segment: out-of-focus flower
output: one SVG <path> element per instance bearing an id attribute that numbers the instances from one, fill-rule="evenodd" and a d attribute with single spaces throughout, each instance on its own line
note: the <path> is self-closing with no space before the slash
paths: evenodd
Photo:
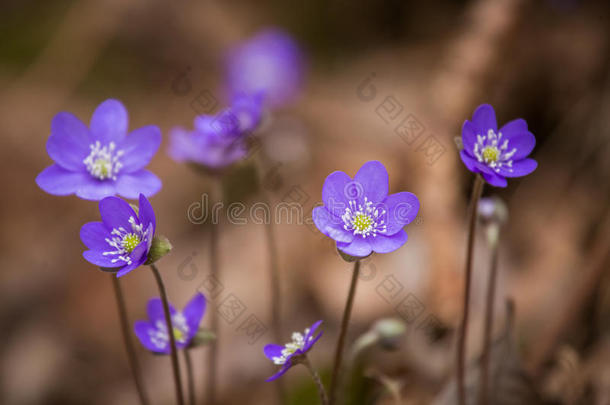
<path id="1" fill-rule="evenodd" d="M 188 162 L 196 164 L 213 171 L 220 170 L 244 158 L 247 154 L 247 138 L 250 133 L 255 130 L 261 121 L 262 113 L 262 95 L 249 96 L 241 94 L 234 97 L 231 107 L 215 115 L 202 115 L 195 118 L 194 123 L 194 130 L 190 131 L 182 128 L 174 128 L 171 133 L 169 155 L 178 162 Z"/>
<path id="2" fill-rule="evenodd" d="M 407 241 L 407 234 L 403 228 L 415 218 L 419 209 L 419 202 L 416 196 L 408 191 L 389 195 L 389 178 L 385 167 L 379 161 L 370 161 L 363 165 L 352 180 L 347 174 L 341 171 L 332 172 L 326 179 L 321 193 L 324 206 L 314 208 L 312 215 L 314 223 L 321 232 L 335 240 L 339 251 L 354 257 L 366 257 L 373 252 L 388 253 L 397 249 Z"/>
<path id="3" fill-rule="evenodd" d="M 151 205 L 144 195 L 140 194 L 138 215 L 128 203 L 117 197 L 107 197 L 100 201 L 99 206 L 102 222 L 92 222 L 84 224 L 80 231 L 81 240 L 90 249 L 82 253 L 83 257 L 91 263 L 109 271 L 117 271 L 117 277 L 121 277 L 146 262 L 151 248 L 156 227 L 156 221 L 155 214 Z"/>
<path id="4" fill-rule="evenodd" d="M 51 125 L 51 133 L 46 146 L 49 155 L 56 163 L 41 172 L 36 178 L 36 182 L 41 189 L 53 195 L 66 195 L 75 194 L 82 199 L 97 200 L 117 194 L 129 199 L 136 199 L 140 193 L 150 197 L 161 189 L 161 181 L 153 173 L 144 169 L 158 149 L 161 141 L 161 132 L 157 126 L 145 126 L 128 133 L 128 114 L 121 101 L 110 99 L 100 104 L 93 113 L 89 128 L 74 115 L 67 112 L 60 112 L 53 119 Z"/>
<path id="5" fill-rule="evenodd" d="M 536 141 L 534 135 L 528 131 L 526 120 L 518 119 L 508 122 L 498 132 L 496 117 L 493 107 L 487 104 L 483 104 L 476 109 L 472 117 L 472 121 L 466 120 L 462 128 L 462 138 L 463 148 L 460 152 L 461 159 L 469 170 L 475 173 L 480 173 L 489 184 L 499 187 L 507 187 L 507 177 L 520 177 L 529 174 L 535 170 L 538 164 L 535 160 L 527 158 L 535 146 Z"/>
<path id="6" fill-rule="evenodd" d="M 486 224 L 490 224 L 492 223 L 501 225 L 507 222 L 508 218 L 508 209 L 506 205 L 503 200 L 498 197 L 484 197 L 486 198 L 481 198 L 478 204 L 478 215 L 481 221 Z"/>
<path id="7" fill-rule="evenodd" d="M 167 326 L 162 301 L 158 298 L 154 298 L 148 301 L 147 307 L 148 321 L 136 321 L 134 325 L 134 330 L 137 336 L 144 347 L 153 352 L 167 354 L 171 353 L 170 338 L 167 330 Z M 182 311 L 176 311 L 174 307 L 170 304 L 169 306 L 173 331 L 177 349 L 182 349 L 188 346 L 197 333 L 201 321 L 204 315 L 206 307 L 206 300 L 203 294 L 197 293 L 185 307 Z"/>
<path id="8" fill-rule="evenodd" d="M 252 94 L 263 94 L 266 103 L 269 107 L 277 107 L 294 101 L 299 94 L 302 86 L 304 73 L 304 57 L 298 45 L 290 35 L 278 29 L 266 29 L 252 38 L 235 46 L 228 54 L 226 66 L 226 86 L 230 96 L 241 93 Z"/>
<path id="9" fill-rule="evenodd" d="M 316 331 L 322 322 L 320 319 L 309 328 L 305 329 L 304 333 L 296 332 L 292 333 L 292 341 L 284 345 L 270 344 L 266 345 L 263 350 L 266 357 L 271 360 L 274 364 L 282 366 L 278 372 L 265 381 L 272 381 L 280 377 L 288 371 L 293 366 L 299 363 L 301 360 L 319 339 L 322 335 L 322 331 L 316 335 Z"/>

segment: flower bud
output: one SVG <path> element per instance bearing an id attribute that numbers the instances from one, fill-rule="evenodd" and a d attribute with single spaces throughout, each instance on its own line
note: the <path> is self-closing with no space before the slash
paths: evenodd
<path id="1" fill-rule="evenodd" d="M 171 242 L 165 237 L 161 235 L 157 236 L 154 236 L 152 242 L 145 265 L 149 265 L 154 263 L 171 251 L 172 247 Z"/>

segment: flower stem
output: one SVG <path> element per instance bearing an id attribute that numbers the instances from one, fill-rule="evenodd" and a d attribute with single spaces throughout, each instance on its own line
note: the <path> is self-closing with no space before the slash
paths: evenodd
<path id="1" fill-rule="evenodd" d="M 220 271 L 218 251 L 219 231 L 219 218 L 214 218 L 214 205 L 221 200 L 222 190 L 222 183 L 219 177 L 212 178 L 212 185 L 210 193 L 210 206 L 211 210 L 209 242 L 209 255 L 210 275 L 214 282 L 219 282 L 221 276 Z M 211 329 L 217 337 L 210 342 L 208 357 L 206 393 L 206 404 L 211 405 L 216 404 L 216 391 L 217 379 L 218 357 L 218 343 L 220 339 L 220 333 L 216 308 L 216 294 L 211 294 L 211 302 L 214 309 L 211 312 L 210 321 Z"/>
<path id="2" fill-rule="evenodd" d="M 497 277 L 498 267 L 498 241 L 491 246 L 492 251 L 491 256 L 490 271 L 488 279 L 486 302 L 485 306 L 486 310 L 484 324 L 483 345 L 483 349 L 480 361 L 480 369 L 481 377 L 479 389 L 479 403 L 484 405 L 488 403 L 489 399 L 488 383 L 489 379 L 491 340 L 491 335 L 493 323 L 494 307 Z"/>
<path id="3" fill-rule="evenodd" d="M 336 402 L 340 371 L 345 342 L 346 335 L 352 310 L 353 304 L 360 267 L 360 260 L 355 260 L 351 282 L 342 320 L 340 333 L 336 348 L 332 375 L 330 389 L 330 400 L 329 404 L 332 405 Z"/>
<path id="4" fill-rule="evenodd" d="M 320 399 L 321 405 L 328 405 L 328 399 L 326 391 L 322 382 L 317 372 L 313 368 L 306 354 L 301 362 L 306 366 L 310 373 L 314 382 L 317 386 L 318 392 Z"/>
<path id="5" fill-rule="evenodd" d="M 270 304 L 270 308 L 272 323 L 272 329 L 275 341 L 279 342 L 282 338 L 281 314 L 280 310 L 281 306 L 281 295 L 280 278 L 277 248 L 274 225 L 274 218 L 270 213 L 269 222 L 264 225 L 269 264 L 269 276 L 271 296 Z M 263 204 L 268 207 L 271 214 L 271 200 L 265 187 L 264 180 L 261 175 L 264 169 L 264 165 L 263 158 L 259 156 L 257 160 L 259 177 L 259 183 L 261 190 L 261 196 Z M 285 393 L 285 386 L 283 380 L 278 380 L 275 385 L 277 390 L 278 403 L 284 403 Z"/>
<path id="6" fill-rule="evenodd" d="M 465 284 L 463 300 L 463 315 L 460 328 L 459 329 L 457 351 L 457 377 L 458 399 L 458 405 L 466 405 L 465 390 L 465 357 L 466 341 L 469 313 L 469 300 L 471 284 L 473 250 L 474 246 L 476 222 L 476 218 L 478 203 L 483 190 L 484 182 L 483 178 L 478 174 L 475 177 L 470 201 L 469 226 L 465 268 Z"/>
<path id="7" fill-rule="evenodd" d="M 137 359 L 130 335 L 129 322 L 127 316 L 125 301 L 119 281 L 115 274 L 110 274 L 115 294 L 124 344 L 127 352 L 129 362 L 137 392 L 138 392 L 141 405 L 148 405 L 149 403 L 142 381 L 141 372 Z"/>
<path id="8" fill-rule="evenodd" d="M 187 384 L 189 403 L 191 405 L 196 405 L 195 397 L 194 378 L 193 374 L 193 370 L 190 351 L 187 347 L 183 351 L 186 366 L 187 376 Z"/>
<path id="9" fill-rule="evenodd" d="M 167 329 L 169 337 L 171 350 L 171 360 L 173 371 L 177 401 L 178 405 L 184 405 L 180 372 L 176 345 L 171 318 L 167 296 L 164 284 L 158 268 L 153 263 L 149 266 L 151 268 L 156 280 L 163 305 Z"/>

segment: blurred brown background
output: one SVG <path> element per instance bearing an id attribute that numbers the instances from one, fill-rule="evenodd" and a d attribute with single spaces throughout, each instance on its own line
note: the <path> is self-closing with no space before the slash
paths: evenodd
<path id="1" fill-rule="evenodd" d="M 409 190 L 421 200 L 419 219 L 407 227 L 409 241 L 399 251 L 367 260 L 356 299 L 350 336 L 352 340 L 380 317 L 402 316 L 410 327 L 398 355 L 380 352 L 370 358 L 370 366 L 403 382 L 403 404 L 429 404 L 452 372 L 454 332 L 459 316 L 466 229 L 465 216 L 471 176 L 459 160 L 453 140 L 478 103 L 491 102 L 501 123 L 522 116 L 538 140 L 533 156 L 540 166 L 531 176 L 510 181 L 507 189 L 486 188 L 485 195 L 500 195 L 509 204 L 510 220 L 502 236 L 496 330 L 501 330 L 504 298 L 511 296 L 516 302 L 516 334 L 525 369 L 535 374 L 538 390 L 555 403 L 610 404 L 610 328 L 610 285 L 608 280 L 610 139 L 610 6 L 607 1 L 548 0 L 398 1 L 179 1 L 173 2 L 122 0 L 86 1 L 4 0 L 0 6 L 0 77 L 1 167 L 0 343 L 0 404 L 123 404 L 136 402 L 119 330 L 109 278 L 81 257 L 80 225 L 99 218 L 96 204 L 71 197 L 53 197 L 36 188 L 35 175 L 52 162 L 44 150 L 51 120 L 58 111 L 71 111 L 86 123 L 101 100 L 118 97 L 130 112 L 130 130 L 151 123 L 162 127 L 164 142 L 149 168 L 163 180 L 163 190 L 151 200 L 158 216 L 158 231 L 171 239 L 175 250 L 160 262 L 172 303 L 182 308 L 208 274 L 207 227 L 189 222 L 186 209 L 210 188 L 209 180 L 167 157 L 167 133 L 174 125 L 190 125 L 196 114 L 192 102 L 203 90 L 215 95 L 221 104 L 222 54 L 232 45 L 271 25 L 292 33 L 309 57 L 307 81 L 300 101 L 276 114 L 262 135 L 266 165 L 263 184 L 275 204 L 298 195 L 306 213 L 320 200 L 324 178 L 335 169 L 353 175 L 365 160 L 381 160 L 390 171 L 390 192 Z M 283 223 L 277 226 L 286 334 L 324 318 L 326 334 L 312 353 L 314 363 L 327 375 L 350 274 L 328 240 L 305 225 Z M 262 224 L 231 225 L 224 221 L 220 241 L 225 296 L 232 292 L 247 308 L 243 318 L 250 314 L 269 324 L 267 265 Z M 224 403 L 272 404 L 273 386 L 263 380 L 274 371 L 261 350 L 271 339 L 270 332 L 252 344 L 238 329 L 240 321 L 222 323 L 220 392 Z M 154 403 L 172 403 L 173 388 L 168 358 L 148 354 L 136 341 L 145 372 L 145 383 Z M 468 347 L 473 358 L 479 352 L 483 289 L 489 256 L 482 236 L 476 246 L 472 328 Z M 131 320 L 144 319 L 146 300 L 157 294 L 149 269 L 141 268 L 123 279 Z M 250 185 L 251 161 L 231 173 L 225 196 L 252 205 L 261 195 Z M 315 403 L 315 391 L 304 370 L 294 369 L 286 377 L 293 404 Z M 432 139 L 435 149 L 407 142 L 394 131 L 400 119 L 410 114 L 423 127 L 421 140 Z M 403 109 L 396 121 L 384 116 L 383 103 L 389 98 Z M 203 382 L 205 348 L 195 350 L 196 381 Z M 401 312 L 401 302 L 414 299 L 422 305 L 416 314 Z M 389 282 L 399 282 L 403 289 L 395 296 L 382 295 Z M 363 91 L 375 91 L 371 101 L 362 95 Z M 383 393 L 379 403 L 392 403 Z"/>

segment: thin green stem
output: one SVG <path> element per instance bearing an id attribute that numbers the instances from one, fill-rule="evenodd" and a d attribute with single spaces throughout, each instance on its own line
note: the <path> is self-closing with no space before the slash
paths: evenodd
<path id="1" fill-rule="evenodd" d="M 463 300 L 463 315 L 461 325 L 459 329 L 457 349 L 457 371 L 458 405 L 466 405 L 465 388 L 465 357 L 467 330 L 469 318 L 469 299 L 471 286 L 472 266 L 472 262 L 476 225 L 476 217 L 478 202 L 483 191 L 484 181 L 478 173 L 475 177 L 470 201 L 469 226 L 465 268 L 465 284 Z"/>
<path id="2" fill-rule="evenodd" d="M 499 250 L 497 240 L 491 247 L 492 251 L 491 256 L 490 270 L 488 280 L 486 302 L 485 308 L 486 308 L 484 324 L 483 339 L 483 349 L 480 361 L 480 365 L 481 379 L 479 389 L 479 404 L 484 405 L 489 403 L 489 395 L 488 384 L 490 377 L 489 373 L 490 363 L 491 338 L 493 323 L 494 307 L 498 268 L 498 252 Z"/>
<path id="3" fill-rule="evenodd" d="M 187 376 L 187 389 L 189 401 L 190 405 L 196 405 L 195 394 L 194 379 L 192 363 L 190 352 L 190 349 L 186 348 L 183 351 L 184 358 L 186 366 Z"/>
<path id="4" fill-rule="evenodd" d="M 132 342 L 124 297 L 122 291 L 119 281 L 115 274 L 110 274 L 117 303 L 122 335 L 134 381 L 141 405 L 148 405 L 149 401 L 144 388 L 141 375 L 141 371 Z"/>
<path id="5" fill-rule="evenodd" d="M 340 372 L 346 336 L 348 328 L 352 310 L 360 268 L 360 260 L 355 260 L 351 282 L 342 320 L 340 332 L 336 348 L 330 388 L 330 398 L 329 405 L 335 405 L 339 383 Z"/>
<path id="6" fill-rule="evenodd" d="M 184 405 L 184 399 L 183 397 L 180 370 L 175 339 L 167 295 L 161 275 L 157 267 L 151 263 L 150 267 L 155 277 L 163 305 L 167 329 L 170 343 L 171 353 L 171 360 L 175 385 L 176 396 L 178 405 Z"/>
<path id="7" fill-rule="evenodd" d="M 317 388 L 321 404 L 322 405 L 328 405 L 328 397 L 326 391 L 318 373 L 316 371 L 312 366 L 307 356 L 305 354 L 302 362 L 309 371 L 315 384 Z"/>
<path id="8" fill-rule="evenodd" d="M 210 275 L 215 282 L 219 282 L 221 275 L 218 248 L 220 223 L 219 218 L 214 218 L 215 212 L 214 205 L 222 199 L 222 184 L 220 178 L 214 177 L 210 195 L 210 206 L 211 210 L 209 242 L 209 255 Z M 215 294 L 211 297 L 212 308 L 214 308 L 210 315 L 211 329 L 217 337 L 211 341 L 208 353 L 206 403 L 212 405 L 216 404 L 216 396 L 218 361 L 218 343 L 220 339 L 220 334 L 217 311 L 215 310 L 216 306 Z"/>

